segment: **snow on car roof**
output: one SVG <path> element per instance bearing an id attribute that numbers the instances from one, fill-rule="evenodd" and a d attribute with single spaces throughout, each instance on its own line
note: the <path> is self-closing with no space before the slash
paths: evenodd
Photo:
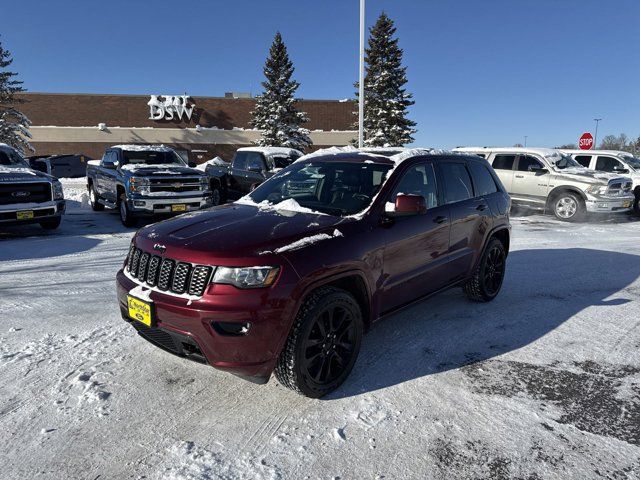
<path id="1" fill-rule="evenodd" d="M 305 161 L 316 157 L 325 156 L 333 156 L 350 157 L 363 156 L 369 159 L 377 157 L 383 163 L 393 162 L 396 165 L 406 160 L 417 156 L 454 154 L 456 152 L 430 148 L 407 148 L 397 147 L 391 148 L 387 147 L 375 148 L 367 148 L 359 149 L 353 146 L 346 146 L 344 147 L 332 147 L 325 149 L 321 149 L 299 158 L 296 162 Z"/>
<path id="2" fill-rule="evenodd" d="M 302 155 L 302 152 L 296 149 L 283 147 L 262 147 L 257 146 L 253 147 L 243 147 L 238 149 L 237 151 L 247 151 L 264 153 L 264 154 L 272 156 L 273 155 Z"/>
<path id="3" fill-rule="evenodd" d="M 590 150 L 568 149 L 557 149 L 564 153 L 570 154 L 597 155 L 612 155 L 626 157 L 633 157 L 632 153 L 624 151 L 608 150 Z"/>
<path id="4" fill-rule="evenodd" d="M 550 148 L 528 147 L 459 147 L 452 150 L 455 153 L 483 153 L 487 152 L 510 153 L 531 153 L 540 155 L 544 157 L 557 155 L 557 151 Z"/>
<path id="5" fill-rule="evenodd" d="M 150 151 L 167 152 L 172 151 L 172 149 L 163 145 L 150 145 L 128 144 L 124 144 L 120 145 L 115 145 L 109 148 L 118 148 L 127 151 Z"/>

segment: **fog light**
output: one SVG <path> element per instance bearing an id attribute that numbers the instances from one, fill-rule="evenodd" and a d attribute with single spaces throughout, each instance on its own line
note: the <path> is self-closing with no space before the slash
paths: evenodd
<path id="1" fill-rule="evenodd" d="M 225 336 L 243 336 L 247 335 L 251 325 L 249 322 L 243 323 L 221 322 L 212 322 L 211 324 L 214 330 L 219 334 Z"/>
<path id="2" fill-rule="evenodd" d="M 600 203 L 599 202 L 598 207 L 603 208 L 608 208 L 608 204 L 606 203 Z"/>
<path id="3" fill-rule="evenodd" d="M 146 204 L 146 202 L 144 201 L 134 201 L 134 206 L 145 206 Z"/>

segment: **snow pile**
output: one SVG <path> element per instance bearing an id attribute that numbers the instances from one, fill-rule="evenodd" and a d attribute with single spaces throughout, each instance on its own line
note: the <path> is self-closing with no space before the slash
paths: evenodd
<path id="1" fill-rule="evenodd" d="M 225 166 L 226 167 L 230 165 L 228 162 L 224 161 L 221 157 L 217 156 L 215 158 L 211 159 L 200 164 L 196 167 L 195 166 L 196 169 L 204 172 L 209 165 L 221 166 Z"/>
<path id="2" fill-rule="evenodd" d="M 67 202 L 67 209 L 72 209 L 79 208 L 86 209 L 90 208 L 89 196 L 86 186 L 87 182 L 86 178 L 60 178 L 59 180 L 63 187 L 64 197 Z"/>
<path id="3" fill-rule="evenodd" d="M 336 228 L 331 235 L 324 233 L 318 234 L 303 238 L 290 244 L 284 246 L 276 249 L 273 251 L 264 251 L 259 253 L 259 255 L 265 255 L 274 253 L 279 254 L 290 251 L 298 250 L 304 248 L 322 241 L 329 240 L 335 238 L 343 237 L 343 234 Z"/>
<path id="4" fill-rule="evenodd" d="M 227 456 L 198 447 L 194 442 L 187 441 L 175 445 L 169 449 L 169 454 L 166 461 L 169 464 L 162 473 L 158 472 L 158 478 L 169 480 L 190 480 L 213 479 L 220 480 L 225 479 L 250 480 L 258 478 L 263 479 L 277 479 L 282 478 L 282 473 L 275 467 L 268 465 L 263 461 L 258 461 L 247 454 L 235 454 L 233 462 L 229 462 Z"/>
<path id="5" fill-rule="evenodd" d="M 110 148 L 119 148 L 125 151 L 130 151 L 134 152 L 139 151 L 144 151 L 167 152 L 171 152 L 172 149 L 163 145 L 147 145 L 125 144 L 120 145 L 115 145 Z"/>

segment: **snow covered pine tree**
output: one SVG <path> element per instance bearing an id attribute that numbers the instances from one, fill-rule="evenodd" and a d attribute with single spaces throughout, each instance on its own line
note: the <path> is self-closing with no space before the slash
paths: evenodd
<path id="1" fill-rule="evenodd" d="M 31 135 L 28 129 L 31 123 L 27 117 L 14 107 L 25 100 L 15 98 L 15 94 L 25 90 L 21 87 L 22 82 L 12 78 L 18 74 L 5 69 L 13 62 L 10 52 L 4 49 L 0 42 L 0 143 L 5 143 L 24 153 L 28 151 L 35 151 L 28 141 Z"/>
<path id="2" fill-rule="evenodd" d="M 371 30 L 365 57 L 366 66 L 365 87 L 365 109 L 364 120 L 365 146 L 372 147 L 381 147 L 388 146 L 395 147 L 402 146 L 413 141 L 412 135 L 416 132 L 416 123 L 407 118 L 407 108 L 415 103 L 412 99 L 412 94 L 406 92 L 404 86 L 407 82 L 406 73 L 406 67 L 402 66 L 403 50 L 398 47 L 398 38 L 393 38 L 396 32 L 393 21 L 383 12 Z"/>
<path id="3" fill-rule="evenodd" d="M 265 90 L 257 99 L 256 106 L 252 114 L 251 126 L 262 131 L 262 136 L 256 143 L 261 146 L 272 146 L 292 148 L 304 151 L 312 144 L 309 134 L 309 130 L 300 126 L 309 121 L 305 112 L 298 111 L 294 95 L 300 83 L 291 79 L 294 69 L 281 35 L 277 32 L 264 68 L 264 73 L 267 80 L 261 83 Z"/>

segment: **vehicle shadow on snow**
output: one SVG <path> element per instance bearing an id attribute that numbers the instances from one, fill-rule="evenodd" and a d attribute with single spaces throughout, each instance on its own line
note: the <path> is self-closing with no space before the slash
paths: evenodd
<path id="1" fill-rule="evenodd" d="M 523 250 L 510 252 L 507 265 L 507 273 L 501 293 L 492 303 L 469 302 L 459 288 L 426 300 L 381 320 L 364 336 L 360 355 L 352 374 L 342 386 L 324 400 L 347 397 L 392 386 L 428 375 L 432 375 L 489 359 L 531 344 L 586 308 L 593 306 L 610 306 L 623 305 L 633 300 L 622 298 L 608 299 L 612 294 L 621 293 L 640 276 L 640 256 L 591 249 L 574 248 Z"/>

